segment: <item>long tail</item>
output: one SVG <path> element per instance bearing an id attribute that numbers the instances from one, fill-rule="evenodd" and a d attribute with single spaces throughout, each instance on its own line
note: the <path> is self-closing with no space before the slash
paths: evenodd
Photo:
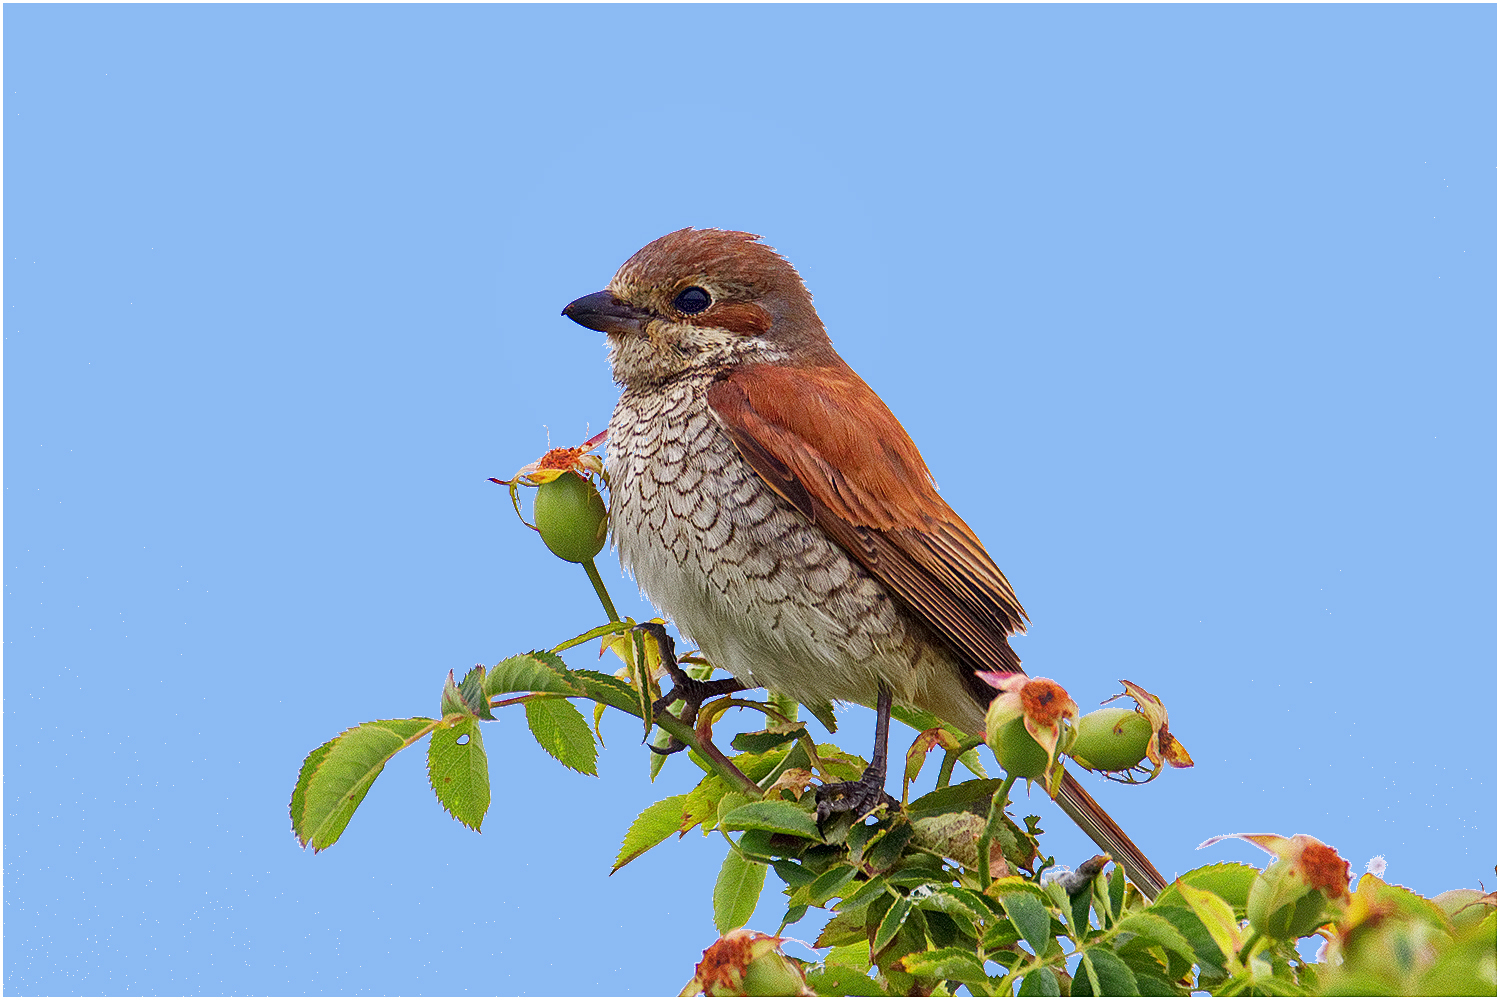
<path id="1" fill-rule="evenodd" d="M 1065 772 L 1056 801 L 1065 813 L 1104 851 L 1123 867 L 1130 878 L 1148 898 L 1154 899 L 1169 884 L 1143 852 L 1111 817 L 1078 783 L 1071 773 Z"/>

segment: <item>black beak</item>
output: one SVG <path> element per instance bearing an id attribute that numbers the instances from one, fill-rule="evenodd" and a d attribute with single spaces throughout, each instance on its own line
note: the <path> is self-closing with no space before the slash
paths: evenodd
<path id="1" fill-rule="evenodd" d="M 585 327 L 612 335 L 641 334 L 647 316 L 645 312 L 620 301 L 610 291 L 600 291 L 580 298 L 572 302 L 562 310 L 562 315 Z"/>

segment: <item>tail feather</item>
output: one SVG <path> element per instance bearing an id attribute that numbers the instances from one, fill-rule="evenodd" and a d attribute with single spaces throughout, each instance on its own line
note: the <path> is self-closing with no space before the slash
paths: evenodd
<path id="1" fill-rule="evenodd" d="M 1061 808 L 1095 843 L 1125 869 L 1126 873 L 1148 898 L 1154 899 L 1168 884 L 1166 880 L 1142 851 L 1113 819 L 1078 783 L 1071 773 L 1065 772 L 1056 801 Z"/>

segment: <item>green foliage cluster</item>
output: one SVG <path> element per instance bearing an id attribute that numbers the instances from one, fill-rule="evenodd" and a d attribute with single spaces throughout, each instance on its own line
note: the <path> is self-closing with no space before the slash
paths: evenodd
<path id="1" fill-rule="evenodd" d="M 861 775 L 867 762 L 830 744 L 815 742 L 786 703 L 765 709 L 781 722 L 735 738 L 727 775 L 695 748 L 688 755 L 705 773 L 694 789 L 649 805 L 626 831 L 614 870 L 670 838 L 696 830 L 725 837 L 727 854 L 711 894 L 715 922 L 722 934 L 746 925 L 774 871 L 788 900 L 780 931 L 820 910 L 827 914 L 813 944 L 830 950 L 823 962 L 802 968 L 808 989 L 820 995 L 949 995 L 962 988 L 975 995 L 1078 996 L 1188 995 L 1192 989 L 1222 995 L 1493 995 L 1496 923 L 1494 896 L 1461 889 L 1430 900 L 1366 874 L 1342 914 L 1323 929 L 1342 963 L 1306 963 L 1291 940 L 1257 939 L 1245 922 L 1247 900 L 1259 870 L 1239 864 L 1212 864 L 1182 876 L 1153 902 L 1128 885 L 1118 866 L 1046 883 L 1036 816 L 1017 822 L 1006 811 L 1013 779 L 983 777 L 972 743 L 917 713 L 901 713 L 922 732 L 905 761 L 908 785 L 933 749 L 943 751 L 938 789 L 888 813 L 884 807 L 859 822 L 840 816 L 820 831 L 810 790 L 817 780 L 848 780 Z M 580 698 L 642 719 L 642 696 L 628 679 L 567 667 L 555 650 L 522 654 L 444 682 L 439 717 L 377 720 L 346 731 L 307 755 L 291 803 L 294 829 L 302 842 L 318 851 L 335 843 L 388 759 L 428 735 L 428 778 L 441 804 L 459 821 L 478 830 L 490 802 L 489 779 L 480 726 L 502 705 L 521 705 L 537 743 L 569 769 L 596 774 L 596 731 L 568 699 Z M 630 633 L 614 622 L 563 645 Z M 981 776 L 953 783 L 954 764 L 963 763 Z"/>
<path id="2" fill-rule="evenodd" d="M 838 814 L 821 828 L 815 812 L 815 785 L 859 778 L 867 761 L 811 737 L 793 702 L 771 693 L 764 702 L 728 696 L 706 703 L 691 726 L 669 711 L 655 712 L 661 651 L 628 619 L 620 621 L 590 558 L 579 559 L 612 621 L 547 651 L 524 653 L 444 682 L 437 716 L 383 720 L 352 727 L 308 754 L 289 804 L 293 828 L 302 845 L 321 850 L 337 842 L 374 781 L 394 754 L 428 736 L 428 778 L 439 802 L 455 819 L 478 831 L 490 803 L 489 771 L 480 728 L 501 707 L 520 705 L 537 743 L 567 768 L 595 776 L 600 719 L 608 708 L 633 716 L 659 747 L 668 735 L 683 743 L 704 776 L 692 790 L 649 805 L 626 830 L 613 871 L 674 836 L 694 831 L 723 836 L 728 851 L 712 890 L 713 917 L 722 937 L 707 949 L 686 992 L 741 996 L 759 989 L 813 995 L 1185 996 L 1197 990 L 1219 995 L 1494 995 L 1497 988 L 1495 893 L 1456 889 L 1429 900 L 1368 874 L 1347 894 L 1347 863 L 1310 838 L 1303 838 L 1341 865 L 1337 884 L 1307 893 L 1294 860 L 1285 858 L 1265 871 L 1239 864 L 1213 864 L 1182 875 L 1154 900 L 1147 900 L 1103 854 L 1058 880 L 1044 877 L 1054 859 L 1043 856 L 1037 816 L 1014 820 L 1008 809 L 1016 774 L 991 779 L 976 756 L 981 740 L 955 731 L 927 714 L 896 708 L 894 715 L 920 732 L 905 758 L 902 803 L 859 818 Z M 774 937 L 745 930 L 774 871 L 787 901 L 780 929 L 823 913 L 814 944 L 827 954 L 816 964 L 787 958 Z M 731 758 L 714 746 L 712 724 L 731 706 L 766 714 L 767 728 L 734 737 Z M 626 665 L 618 675 L 568 667 L 558 654 L 591 640 L 615 651 Z M 941 756 L 936 790 L 908 802 L 909 788 L 936 750 Z M 1307 932 L 1326 940 L 1321 962 L 1303 961 L 1293 934 Z M 681 663 L 694 676 L 707 677 L 713 666 L 687 656 Z M 832 731 L 829 705 L 805 706 Z M 572 702 L 576 698 L 593 703 L 593 727 Z M 1257 917 L 1256 895 L 1275 912 Z M 975 777 L 953 782 L 959 764 Z M 651 755 L 653 778 L 665 757 Z"/>

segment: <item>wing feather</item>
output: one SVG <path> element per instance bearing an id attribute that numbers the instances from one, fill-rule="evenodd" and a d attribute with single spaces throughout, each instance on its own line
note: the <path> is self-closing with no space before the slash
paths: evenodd
<path id="1" fill-rule="evenodd" d="M 836 356 L 820 367 L 791 369 L 766 366 L 744 366 L 711 385 L 708 394 L 709 405 L 740 452 L 767 484 L 829 535 L 914 612 L 957 657 L 962 681 L 981 706 L 995 693 L 973 671 L 1020 672 L 1020 663 L 1007 637 L 1023 630 L 1028 620 L 1009 583 L 969 527 L 939 497 L 926 466 L 910 437 L 876 394 Z M 1057 802 L 1097 844 L 1125 866 L 1132 879 L 1154 898 L 1167 883 L 1149 859 L 1069 773 L 1064 774 Z"/>
<path id="2" fill-rule="evenodd" d="M 833 363 L 811 369 L 745 365 L 711 385 L 708 396 L 710 407 L 742 455 L 768 485 L 832 537 L 906 605 L 970 668 L 1014 672 L 1021 667 L 1008 642 L 1008 636 L 1023 631 L 1028 620 L 1007 579 L 971 530 L 938 495 L 929 472 L 913 441 L 877 395 L 846 364 Z"/>

